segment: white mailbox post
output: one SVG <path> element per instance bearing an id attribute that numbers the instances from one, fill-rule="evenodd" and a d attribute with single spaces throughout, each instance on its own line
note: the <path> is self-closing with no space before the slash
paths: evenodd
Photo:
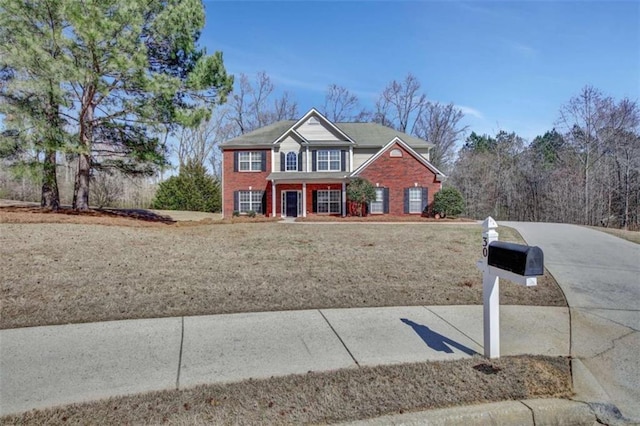
<path id="1" fill-rule="evenodd" d="M 484 355 L 488 358 L 498 358 L 500 354 L 499 285 L 499 277 L 504 278 L 525 286 L 537 286 L 536 276 L 543 275 L 543 253 L 539 248 L 509 243 L 498 242 L 497 222 L 491 217 L 487 217 L 483 223 L 482 244 L 482 258 L 478 261 L 477 266 L 483 273 L 483 311 Z"/>

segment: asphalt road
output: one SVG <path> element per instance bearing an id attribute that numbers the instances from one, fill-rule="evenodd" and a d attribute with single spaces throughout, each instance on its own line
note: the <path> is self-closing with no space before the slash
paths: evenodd
<path id="1" fill-rule="evenodd" d="M 578 399 L 594 403 L 607 402 L 615 404 L 625 417 L 640 423 L 640 245 L 588 228 L 575 225 L 544 223 L 502 222 L 499 224 L 516 228 L 529 245 L 537 245 L 543 249 L 546 267 L 556 279 L 566 296 L 571 311 L 571 355 L 577 359 L 574 363 L 574 385 Z"/>

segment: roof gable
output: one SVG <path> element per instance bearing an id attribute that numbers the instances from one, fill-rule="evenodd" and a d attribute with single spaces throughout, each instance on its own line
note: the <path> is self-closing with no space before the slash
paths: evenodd
<path id="1" fill-rule="evenodd" d="M 418 153 L 400 138 L 396 136 L 383 147 L 375 154 L 354 171 L 351 174 L 351 176 L 356 176 L 373 163 L 385 153 L 389 151 L 396 144 L 400 146 L 417 160 L 430 170 L 437 176 L 438 180 L 442 180 L 446 176 L 428 161 L 428 160 Z"/>
<path id="2" fill-rule="evenodd" d="M 294 130 L 309 142 L 320 142 L 324 140 L 337 141 L 343 141 L 355 144 L 356 142 L 348 135 L 314 108 L 311 108 L 305 115 L 292 125 L 290 130 Z M 323 138 L 323 135 L 329 135 L 331 139 Z M 318 130 L 314 131 L 313 127 L 315 127 L 318 126 Z"/>

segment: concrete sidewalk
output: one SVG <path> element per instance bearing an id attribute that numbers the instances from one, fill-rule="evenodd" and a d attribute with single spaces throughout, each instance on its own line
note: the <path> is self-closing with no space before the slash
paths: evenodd
<path id="1" fill-rule="evenodd" d="M 434 306 L 312 310 L 133 320 L 0 330 L 0 415 L 22 412 L 31 409 L 141 392 L 189 387 L 199 384 L 239 381 L 250 378 L 267 378 L 273 376 L 395 363 L 460 359 L 482 352 L 482 306 Z M 567 308 L 519 306 L 501 306 L 501 355 L 530 354 L 569 355 L 569 317 Z"/>

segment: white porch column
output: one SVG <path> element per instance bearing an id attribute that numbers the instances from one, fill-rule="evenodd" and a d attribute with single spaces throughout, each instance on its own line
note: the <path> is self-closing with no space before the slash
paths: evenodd
<path id="1" fill-rule="evenodd" d="M 306 149 L 306 167 L 305 172 L 309 172 L 312 170 L 311 163 L 311 159 L 310 155 L 309 146 L 307 146 Z"/>
<path id="2" fill-rule="evenodd" d="M 349 155 L 349 172 L 353 172 L 354 171 L 353 162 L 354 159 L 353 146 L 350 146 Z"/>
<path id="3" fill-rule="evenodd" d="M 306 182 L 303 182 L 302 187 L 302 217 L 306 217 L 307 203 L 307 199 Z"/>
<path id="4" fill-rule="evenodd" d="M 275 217 L 276 215 L 276 199 L 277 201 L 276 192 L 276 185 L 275 181 L 272 180 L 272 217 Z"/>
<path id="5" fill-rule="evenodd" d="M 346 182 L 342 182 L 342 217 L 345 217 L 346 215 L 346 209 L 347 205 L 346 196 Z"/>

